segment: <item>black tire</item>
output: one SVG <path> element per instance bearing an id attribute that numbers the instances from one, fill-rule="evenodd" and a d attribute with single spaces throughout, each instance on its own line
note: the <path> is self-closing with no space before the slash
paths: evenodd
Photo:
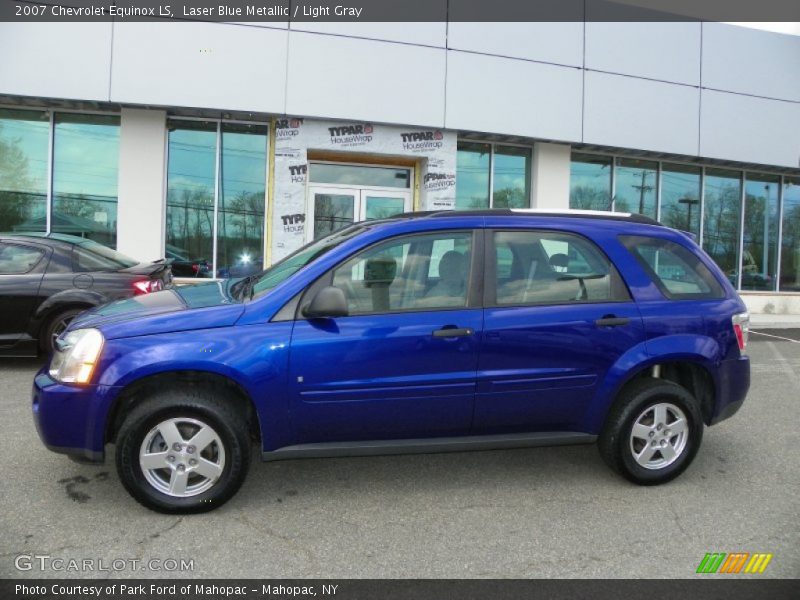
<path id="1" fill-rule="evenodd" d="M 627 386 L 618 397 L 610 410 L 598 442 L 600 454 L 609 467 L 630 481 L 642 485 L 655 485 L 667 482 L 677 477 L 691 464 L 701 445 L 704 427 L 701 409 L 698 402 L 690 392 L 675 383 L 658 379 L 643 379 Z M 682 411 L 688 423 L 685 429 L 688 435 L 682 450 L 672 462 L 662 467 L 647 468 L 638 463 L 634 454 L 634 443 L 641 444 L 640 440 L 632 441 L 631 434 L 637 419 L 651 407 L 660 403 L 667 403 L 677 407 Z M 656 447 L 655 460 L 666 459 Z M 659 439 L 656 432 L 655 439 Z"/>
<path id="2" fill-rule="evenodd" d="M 78 315 L 88 309 L 86 308 L 71 308 L 66 310 L 58 311 L 49 317 L 41 329 L 39 339 L 39 344 L 42 351 L 47 354 L 52 354 L 54 347 L 54 340 L 64 327 Z"/>
<path id="3" fill-rule="evenodd" d="M 218 508 L 233 496 L 244 481 L 249 466 L 251 445 L 247 421 L 235 399 L 214 388 L 190 387 L 180 390 L 164 390 L 137 404 L 124 419 L 116 440 L 116 465 L 119 476 L 125 488 L 139 503 L 155 511 L 166 513 L 194 513 L 205 512 Z M 196 419 L 209 426 L 217 433 L 224 449 L 224 466 L 220 475 L 209 489 L 188 497 L 176 497 L 159 490 L 147 480 L 139 461 L 139 453 L 146 436 L 160 423 L 173 418 Z"/>

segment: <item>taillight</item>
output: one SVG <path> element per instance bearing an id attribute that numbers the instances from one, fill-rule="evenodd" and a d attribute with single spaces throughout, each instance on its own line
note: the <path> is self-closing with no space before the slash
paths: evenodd
<path id="1" fill-rule="evenodd" d="M 749 321 L 750 323 L 749 313 L 743 312 L 732 316 L 732 323 L 739 349 L 742 354 L 745 354 L 749 335 Z"/>
<path id="2" fill-rule="evenodd" d="M 163 288 L 163 284 L 161 280 L 157 279 L 140 280 L 133 283 L 134 291 L 135 295 L 142 295 L 158 291 Z"/>

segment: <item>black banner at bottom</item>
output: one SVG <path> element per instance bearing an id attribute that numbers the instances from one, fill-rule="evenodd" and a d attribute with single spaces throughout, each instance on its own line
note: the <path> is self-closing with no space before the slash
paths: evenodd
<path id="1" fill-rule="evenodd" d="M 699 578 L 687 580 L 426 580 L 310 579 L 264 580 L 248 579 L 232 580 L 159 580 L 155 579 L 107 580 L 76 579 L 70 580 L 0 580 L 0 597 L 4 600 L 131 600 L 309 600 L 313 598 L 320 600 L 443 600 L 532 599 L 557 600 L 562 598 L 595 600 L 657 596 L 661 598 L 702 598 L 706 600 L 730 600 L 764 598 L 777 600 L 797 598 L 798 582 L 794 580 L 776 580 L 756 578 Z"/>

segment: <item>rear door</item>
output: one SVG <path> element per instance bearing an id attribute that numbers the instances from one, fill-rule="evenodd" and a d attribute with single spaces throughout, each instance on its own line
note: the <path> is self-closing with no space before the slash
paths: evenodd
<path id="1" fill-rule="evenodd" d="M 484 336 L 479 357 L 474 425 L 474 433 L 492 433 L 540 431 L 579 431 L 584 414 L 606 372 L 626 351 L 643 340 L 644 333 L 638 308 L 611 262 L 593 242 L 577 234 L 552 231 L 515 229 L 507 231 L 497 230 L 487 232 Z"/>
<path id="2" fill-rule="evenodd" d="M 0 241 L 0 347 L 11 347 L 26 333 L 30 318 L 39 301 L 39 291 L 48 260 L 49 249 L 38 245 L 20 243 L 16 241 Z"/>
<path id="3" fill-rule="evenodd" d="M 324 319 L 297 318 L 293 331 L 290 356 L 290 411 L 297 443 L 368 440 L 463 435 L 469 432 L 473 409 L 477 360 L 482 324 L 482 313 L 478 291 L 479 275 L 473 270 L 482 257 L 481 238 L 470 229 L 401 236 L 376 244 L 340 264 L 310 288 L 300 305 L 308 302 L 318 288 L 331 284 L 343 290 L 348 301 L 349 316 Z"/>

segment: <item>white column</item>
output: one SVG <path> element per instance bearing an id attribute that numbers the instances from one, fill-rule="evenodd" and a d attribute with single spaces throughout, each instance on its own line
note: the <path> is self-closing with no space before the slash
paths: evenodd
<path id="1" fill-rule="evenodd" d="M 117 247 L 119 251 L 141 261 L 149 261 L 164 258 L 165 225 L 166 112 L 161 110 L 130 109 L 123 108 L 121 115 L 118 192 Z"/>
<path id="2" fill-rule="evenodd" d="M 533 167 L 533 196 L 532 207 L 543 209 L 569 209 L 569 204 L 571 147 L 567 145 L 550 143 L 536 143 L 534 148 Z"/>

